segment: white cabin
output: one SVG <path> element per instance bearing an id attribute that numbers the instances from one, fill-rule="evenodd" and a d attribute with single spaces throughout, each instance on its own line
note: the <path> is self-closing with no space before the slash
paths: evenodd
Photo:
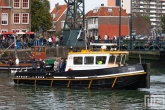
<path id="1" fill-rule="evenodd" d="M 74 70 L 88 70 L 93 69 L 110 68 L 119 66 L 120 63 L 120 66 L 123 66 L 124 63 L 125 65 L 126 55 L 130 54 L 126 51 L 106 51 L 103 49 L 99 50 L 101 51 L 93 51 L 85 50 L 81 50 L 81 52 L 72 52 L 72 51 L 68 53 L 68 55 L 66 67 L 65 71 Z M 101 59 L 102 63 L 103 64 L 98 64 L 98 60 L 99 62 Z"/>

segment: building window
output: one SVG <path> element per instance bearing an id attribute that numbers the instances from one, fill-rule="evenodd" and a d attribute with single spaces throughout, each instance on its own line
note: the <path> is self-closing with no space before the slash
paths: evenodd
<path id="1" fill-rule="evenodd" d="M 92 19 L 88 19 L 88 24 L 92 24 Z"/>
<path id="2" fill-rule="evenodd" d="M 22 8 L 24 8 L 28 9 L 29 7 L 29 0 L 22 0 Z"/>
<path id="3" fill-rule="evenodd" d="M 1 30 L 2 33 L 7 32 L 9 31 L 7 30 Z"/>
<path id="4" fill-rule="evenodd" d="M 15 13 L 14 16 L 14 24 L 19 24 L 20 22 L 20 14 L 19 13 Z"/>
<path id="5" fill-rule="evenodd" d="M 20 32 L 20 30 L 18 29 L 12 29 L 12 32 L 15 33 Z"/>
<path id="6" fill-rule="evenodd" d="M 2 13 L 2 18 L 1 16 L 2 21 L 1 24 L 3 25 L 7 25 L 8 23 L 8 14 L 6 13 Z"/>
<path id="7" fill-rule="evenodd" d="M 93 13 L 97 13 L 98 11 L 98 9 L 93 9 Z"/>
<path id="8" fill-rule="evenodd" d="M 108 12 L 112 12 L 112 8 L 108 8 Z"/>
<path id="9" fill-rule="evenodd" d="M 98 18 L 96 18 L 96 24 L 98 24 Z"/>
<path id="10" fill-rule="evenodd" d="M 14 0 L 14 8 L 20 8 L 20 0 Z"/>
<path id="11" fill-rule="evenodd" d="M 22 29 L 22 32 L 27 32 L 27 30 L 26 29 Z"/>
<path id="12" fill-rule="evenodd" d="M 22 13 L 22 24 L 28 24 L 29 22 L 29 14 L 27 13 Z"/>

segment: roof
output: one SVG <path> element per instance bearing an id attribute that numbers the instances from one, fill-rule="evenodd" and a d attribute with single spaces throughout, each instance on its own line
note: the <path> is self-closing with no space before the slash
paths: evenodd
<path id="1" fill-rule="evenodd" d="M 114 50 L 110 51 L 102 50 L 104 51 L 100 50 L 101 51 L 95 51 L 89 50 L 91 51 L 87 50 L 82 50 L 79 52 L 75 52 L 71 51 L 67 54 L 71 55 L 75 54 L 73 55 L 78 55 L 82 54 L 80 55 L 87 54 L 92 54 L 93 56 L 97 55 L 110 54 L 129 54 L 129 52 L 127 51 L 112 51 Z"/>
<path id="2" fill-rule="evenodd" d="M 106 7 L 100 6 L 102 7 L 94 8 L 94 9 L 89 11 L 86 15 L 86 17 L 93 16 L 119 16 L 120 15 L 119 11 L 119 7 Z M 121 8 L 122 12 L 121 10 L 121 16 L 127 16 L 129 15 L 125 12 L 127 11 Z"/>
<path id="3" fill-rule="evenodd" d="M 4 0 L 0 0 L 0 6 L 8 6 L 5 4 L 6 3 L 2 1 Z"/>
<path id="4" fill-rule="evenodd" d="M 59 5 L 59 9 L 58 10 L 55 8 L 53 9 L 51 13 L 52 15 L 56 14 L 56 17 L 52 19 L 54 20 L 52 21 L 58 21 L 60 17 L 61 17 L 66 10 L 67 9 L 67 5 Z"/>

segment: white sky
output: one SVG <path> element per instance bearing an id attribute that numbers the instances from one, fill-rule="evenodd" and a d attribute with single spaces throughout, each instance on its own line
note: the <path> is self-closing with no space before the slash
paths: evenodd
<path id="1" fill-rule="evenodd" d="M 103 2 L 104 6 L 107 6 L 107 0 L 85 0 L 85 13 L 86 13 L 90 10 L 92 10 L 96 7 L 102 6 L 101 5 Z M 61 5 L 65 4 L 64 0 L 49 0 L 50 2 L 51 10 L 50 11 L 54 10 L 52 9 L 55 8 L 55 4 L 59 3 L 59 5 Z M 67 0 L 67 1 L 68 1 L 69 0 Z"/>

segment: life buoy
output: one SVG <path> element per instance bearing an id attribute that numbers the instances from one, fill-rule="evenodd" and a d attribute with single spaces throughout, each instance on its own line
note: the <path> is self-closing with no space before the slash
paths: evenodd
<path id="1" fill-rule="evenodd" d="M 70 68 L 67 70 L 70 71 L 74 69 Z"/>

